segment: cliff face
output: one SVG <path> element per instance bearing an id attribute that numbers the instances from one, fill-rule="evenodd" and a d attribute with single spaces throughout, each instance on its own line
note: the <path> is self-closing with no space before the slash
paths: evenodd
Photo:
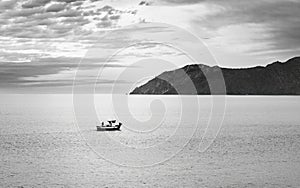
<path id="1" fill-rule="evenodd" d="M 211 67 L 203 65 L 189 65 L 173 71 L 165 72 L 141 86 L 134 89 L 130 94 L 196 94 L 200 95 L 211 94 L 209 85 L 206 78 L 213 82 L 220 78 L 217 73 L 220 69 L 223 75 L 226 88 L 226 94 L 235 95 L 300 95 L 300 57 L 295 57 L 284 63 L 278 62 L 270 64 L 265 67 L 257 67 L 241 69 L 232 69 L 215 67 Z M 191 89 L 190 85 L 188 80 L 192 81 L 195 89 Z M 213 93 L 216 94 L 225 94 L 221 92 L 222 88 L 221 88 L 220 93 Z M 185 75 L 188 75 L 189 79 Z"/>

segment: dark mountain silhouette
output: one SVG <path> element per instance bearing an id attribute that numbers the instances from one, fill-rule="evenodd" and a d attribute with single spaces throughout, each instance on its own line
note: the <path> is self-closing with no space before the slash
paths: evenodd
<path id="1" fill-rule="evenodd" d="M 225 93 L 221 91 L 225 91 L 220 85 L 220 91 L 214 92 L 210 91 L 209 83 L 216 83 L 220 78 L 217 73 L 221 71 L 224 79 L 227 94 L 232 95 L 300 95 L 300 57 L 295 57 L 283 63 L 279 62 L 275 62 L 264 67 L 260 66 L 249 68 L 238 69 L 222 68 L 216 66 L 212 67 L 200 64 L 198 65 L 188 65 L 182 68 L 171 71 L 165 72 L 141 86 L 134 89 L 130 94 L 196 94 L 200 95 L 215 94 L 225 94 Z M 189 83 L 193 83 L 195 90 L 191 88 Z M 210 81 L 208 84 L 207 77 Z M 188 75 L 190 79 L 186 79 Z"/>

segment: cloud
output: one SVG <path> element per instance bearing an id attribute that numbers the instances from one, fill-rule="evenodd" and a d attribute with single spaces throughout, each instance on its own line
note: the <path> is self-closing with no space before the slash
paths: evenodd
<path id="1" fill-rule="evenodd" d="M 69 25 L 72 24 L 84 25 L 90 23 L 89 20 L 83 17 L 72 17 L 70 18 L 66 18 L 61 21 L 62 23 L 69 24 Z"/>
<path id="2" fill-rule="evenodd" d="M 200 36 L 203 31 L 208 32 L 209 38 L 213 38 L 213 44 L 216 45 L 218 40 L 220 46 L 221 45 L 229 50 L 240 48 L 239 52 L 243 51 L 244 53 L 257 52 L 261 53 L 261 49 L 271 52 L 277 52 L 281 49 L 283 51 L 295 49 L 295 54 L 298 50 L 300 45 L 300 32 L 295 32 L 300 29 L 300 1 L 290 0 L 255 0 L 251 1 L 231 0 L 191 0 L 187 1 L 183 0 L 165 0 L 161 1 L 155 0 L 151 1 L 141 1 L 140 5 L 156 5 L 152 7 L 143 9 L 142 15 L 146 17 L 146 20 L 161 21 L 167 23 L 174 24 L 186 28 L 192 28 L 198 31 Z M 243 34 L 238 33 L 242 30 Z"/>
<path id="3" fill-rule="evenodd" d="M 147 6 L 151 5 L 151 2 L 143 1 L 142 0 L 139 4 L 140 6 L 143 5 Z"/>
<path id="4" fill-rule="evenodd" d="M 208 5 L 206 6 L 215 5 L 222 7 L 222 10 L 216 14 L 210 15 L 204 19 L 194 18 L 193 24 L 203 26 L 212 33 L 212 37 L 220 37 L 220 35 L 225 39 L 230 41 L 230 45 L 238 44 L 236 45 L 244 44 L 253 45 L 253 48 L 249 48 L 245 51 L 246 53 L 264 50 L 268 50 L 270 51 L 275 50 L 298 49 L 300 46 L 300 33 L 295 31 L 300 30 L 300 2 L 298 1 L 286 0 L 288 1 L 280 0 L 271 1 L 265 0 L 243 1 L 233 0 L 224 1 L 214 0 L 212 1 L 203 2 Z M 234 35 L 223 33 L 225 28 Z M 244 33 L 238 33 L 237 27 L 242 29 Z M 260 43 L 269 44 L 259 47 Z M 247 44 L 240 40 L 247 40 Z M 231 32 L 227 29 L 232 28 Z M 227 48 L 231 48 L 229 44 Z M 265 49 L 260 48 L 265 46 Z"/>
<path id="5" fill-rule="evenodd" d="M 84 1 L 85 0 L 57 0 L 60 2 L 72 3 Z"/>
<path id="6" fill-rule="evenodd" d="M 0 37 L 2 36 L 14 38 L 46 39 L 52 39 L 65 37 L 69 40 L 78 40 L 78 37 L 89 34 L 98 30 L 117 26 L 117 24 L 121 17 L 122 12 L 117 10 L 110 6 L 103 6 L 97 9 L 91 9 L 86 1 L 78 0 L 65 0 L 61 1 L 55 0 L 29 0 L 18 4 L 15 0 L 0 2 L 0 9 L 8 9 L 3 12 L 0 11 Z M 102 18 L 106 16 L 106 21 Z M 71 32 L 74 35 L 70 35 Z"/>
<path id="7" fill-rule="evenodd" d="M 55 76 L 66 76 L 75 69 L 80 56 L 84 55 L 86 50 L 95 44 L 101 51 L 101 55 L 105 56 L 125 46 L 147 40 L 155 35 L 157 41 L 169 39 L 181 41 L 180 37 L 175 38 L 176 32 L 167 28 L 154 26 L 142 22 L 160 22 L 172 24 L 186 29 L 190 29 L 195 33 L 200 35 L 203 30 L 208 33 L 207 43 L 216 48 L 220 47 L 238 54 L 245 53 L 249 55 L 272 55 L 280 58 L 282 54 L 292 56 L 300 47 L 300 35 L 298 31 L 300 27 L 299 1 L 291 0 L 255 0 L 251 1 L 229 0 L 191 0 L 187 1 L 183 0 L 116 1 L 94 0 L 29 0 L 23 1 L 8 0 L 0 2 L 0 47 L 0 80 L 3 86 L 12 84 L 32 86 L 69 85 L 68 79 L 62 78 L 54 80 Z M 166 51 L 160 51 L 160 47 L 150 46 L 146 47 L 142 46 L 123 55 L 119 60 L 135 61 L 127 58 L 137 58 L 150 56 L 157 52 L 177 58 L 177 54 Z M 87 70 L 91 70 L 101 64 L 102 59 L 91 60 L 82 67 Z M 103 33 L 126 26 L 133 23 L 141 23 L 138 27 L 124 28 L 104 37 L 99 40 Z M 194 43 L 183 39 L 183 43 L 194 49 Z M 121 65 L 115 64 L 111 68 L 121 67 Z M 46 81 L 48 77 L 52 81 Z"/>
<path id="8" fill-rule="evenodd" d="M 119 20 L 121 16 L 119 15 L 112 15 L 114 16 L 110 16 L 109 19 L 112 20 Z"/>
<path id="9" fill-rule="evenodd" d="M 74 10 L 70 9 L 72 10 L 67 10 L 63 12 L 61 12 L 56 16 L 59 17 L 76 17 L 81 15 L 81 12 L 77 11 L 78 10 Z"/>
<path id="10" fill-rule="evenodd" d="M 103 7 L 98 9 L 97 11 L 104 12 L 109 12 L 115 10 L 113 7 L 106 5 L 107 6 L 103 6 Z"/>
<path id="11" fill-rule="evenodd" d="M 29 0 L 23 4 L 22 5 L 23 8 L 32 8 L 44 6 L 50 2 L 52 1 L 50 0 Z"/>
<path id="12" fill-rule="evenodd" d="M 6 36 L 20 38 L 28 38 L 35 39 L 50 38 L 48 39 L 72 36 L 67 34 L 75 31 L 78 33 L 86 29 L 81 26 L 91 23 L 88 19 L 84 19 L 81 11 L 70 9 L 66 10 L 67 4 L 54 4 L 49 6 L 46 10 L 41 7 L 39 7 L 24 9 L 25 8 L 12 10 L 1 15 L 0 16 L 0 23 L 4 23 L 0 27 L 0 36 Z"/>
<path id="13" fill-rule="evenodd" d="M 17 0 L 10 0 L 6 1 L 1 1 L 0 4 L 0 12 L 4 10 L 8 10 L 14 8 L 16 6 L 17 2 Z"/>
<path id="14" fill-rule="evenodd" d="M 183 0 L 163 0 L 164 3 L 167 3 L 176 5 L 180 5 L 193 4 L 199 3 L 204 1 L 206 0 L 187 0 L 189 1 Z"/>
<path id="15" fill-rule="evenodd" d="M 36 14 L 43 13 L 43 8 L 39 7 L 33 7 L 35 8 L 26 9 L 22 9 L 12 10 L 8 13 L 5 15 L 3 15 L 7 18 L 18 17 L 28 17 Z"/>
<path id="16" fill-rule="evenodd" d="M 24 1 L 9 0 L 5 1 L 0 1 L 0 47 L 0 85 L 1 88 L 38 87 L 72 86 L 72 74 L 67 73 L 74 73 L 81 56 L 83 56 L 87 47 L 94 43 L 97 36 L 96 32 L 117 27 L 122 14 L 131 14 L 128 9 L 122 11 L 105 4 L 101 5 L 99 0 L 94 2 L 79 0 L 28 0 Z M 99 67 L 104 60 L 98 58 L 94 60 L 90 59 L 81 67 L 85 70 L 92 70 Z M 125 65 L 120 65 L 116 63 L 103 66 L 106 68 L 124 68 Z M 88 79 L 83 78 L 82 83 L 89 83 Z M 103 80 L 106 84 L 111 82 Z M 67 76 L 67 78 L 62 77 Z"/>
<path id="17" fill-rule="evenodd" d="M 66 4 L 58 3 L 57 4 L 53 4 L 49 6 L 46 10 L 46 12 L 59 12 L 65 9 L 66 8 Z"/>
<path id="18" fill-rule="evenodd" d="M 81 58 L 58 57 L 59 58 L 35 58 L 35 60 L 30 62 L 20 62 L 16 63 L 10 62 L 1 62 L 0 67 L 0 86 L 5 88 L 18 87 L 20 88 L 25 87 L 33 87 L 37 88 L 42 87 L 52 87 L 65 86 L 72 87 L 76 71 L 79 64 Z M 79 67 L 83 71 L 96 71 L 102 68 L 109 69 L 118 68 L 131 68 L 131 67 L 117 63 L 103 64 L 104 59 L 99 58 L 95 59 L 85 59 L 83 64 Z M 78 81 L 79 85 L 92 85 L 95 83 L 96 77 L 87 74 L 80 77 Z M 103 84 L 118 83 L 123 84 L 128 82 L 124 80 L 120 80 L 116 81 L 103 78 L 98 80 L 96 84 Z M 56 92 L 55 88 L 51 92 Z"/>

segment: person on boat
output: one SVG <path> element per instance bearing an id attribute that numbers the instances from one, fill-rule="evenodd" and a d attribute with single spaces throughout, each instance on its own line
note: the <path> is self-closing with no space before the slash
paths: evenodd
<path id="1" fill-rule="evenodd" d="M 122 124 L 121 121 L 117 126 L 117 127 L 119 130 Z"/>

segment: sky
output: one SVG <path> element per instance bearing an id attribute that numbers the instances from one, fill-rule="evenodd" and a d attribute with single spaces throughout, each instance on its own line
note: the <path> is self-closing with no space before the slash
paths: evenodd
<path id="1" fill-rule="evenodd" d="M 244 67 L 263 66 L 276 61 L 285 61 L 300 54 L 300 0 L 294 0 L 151 0 L 147 1 L 133 0 L 0 0 L 0 93 L 72 93 L 74 84 L 81 92 L 95 91 L 101 93 L 127 93 L 135 87 L 158 75 L 164 71 L 176 69 L 185 65 L 199 63 L 214 66 L 238 68 Z"/>

